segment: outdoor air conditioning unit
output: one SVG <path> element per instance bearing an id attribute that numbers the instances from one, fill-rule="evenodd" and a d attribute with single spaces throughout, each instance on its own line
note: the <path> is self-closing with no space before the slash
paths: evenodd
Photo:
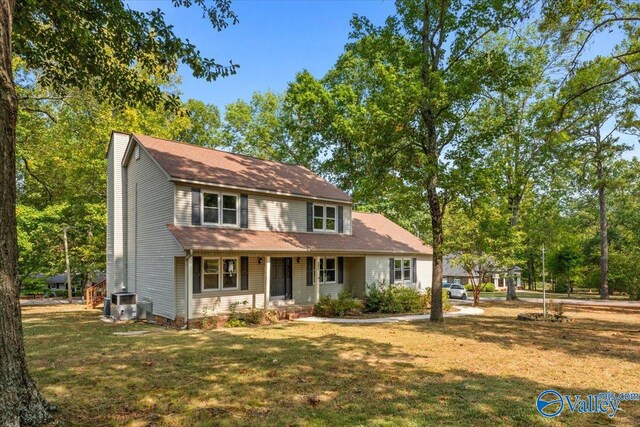
<path id="1" fill-rule="evenodd" d="M 119 292 L 111 294 L 111 313 L 113 318 L 119 320 L 132 320 L 137 319 L 138 315 L 137 304 L 137 297 L 135 293 L 123 292 Z"/>

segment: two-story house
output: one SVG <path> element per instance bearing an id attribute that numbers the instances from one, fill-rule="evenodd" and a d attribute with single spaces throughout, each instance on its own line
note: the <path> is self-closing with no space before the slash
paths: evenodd
<path id="1" fill-rule="evenodd" d="M 382 281 L 400 283 L 423 290 L 431 286 L 432 252 L 421 240 L 380 214 L 353 211 L 350 196 L 304 167 L 272 161 L 145 136 L 113 132 L 107 154 L 108 166 L 107 284 L 109 294 L 125 290 L 136 293 L 139 299 L 152 301 L 154 315 L 182 322 L 201 317 L 207 308 L 227 311 L 231 303 L 247 301 L 250 307 L 276 306 L 283 304 L 313 305 L 323 293 L 336 296 L 343 288 L 364 297 L 367 284 Z"/>

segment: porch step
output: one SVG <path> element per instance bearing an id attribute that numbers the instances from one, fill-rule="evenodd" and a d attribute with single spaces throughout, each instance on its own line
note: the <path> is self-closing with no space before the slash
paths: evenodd
<path id="1" fill-rule="evenodd" d="M 275 310 L 276 319 L 281 320 L 293 320 L 301 318 L 313 316 L 314 306 L 312 305 L 305 305 L 303 306 L 297 305 L 295 306 L 287 306 L 277 307 Z"/>

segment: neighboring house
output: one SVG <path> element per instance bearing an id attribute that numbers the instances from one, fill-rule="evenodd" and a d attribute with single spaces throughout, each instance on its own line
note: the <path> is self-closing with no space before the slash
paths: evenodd
<path id="1" fill-rule="evenodd" d="M 52 276 L 45 279 L 47 284 L 47 288 L 51 290 L 67 290 L 67 279 L 66 274 L 57 274 L 59 275 Z"/>
<path id="2" fill-rule="evenodd" d="M 457 265 L 453 262 L 455 255 L 445 255 L 443 258 L 443 283 L 468 285 L 474 277 L 477 280 L 478 275 L 472 275 L 466 272 L 461 266 Z M 497 290 L 506 290 L 509 278 L 509 270 L 503 268 L 486 275 L 486 282 L 492 281 L 492 282 Z M 521 288 L 521 277 L 522 269 L 519 267 L 514 267 L 513 271 L 515 283 L 517 288 Z"/>
<path id="3" fill-rule="evenodd" d="M 471 280 L 472 276 L 464 270 L 461 266 L 457 265 L 453 262 L 454 256 L 452 255 L 445 255 L 443 258 L 443 284 L 449 283 L 450 284 L 458 284 L 467 285 Z"/>
<path id="4" fill-rule="evenodd" d="M 113 132 L 108 151 L 107 287 L 109 293 L 125 290 L 136 293 L 139 300 L 152 300 L 154 315 L 181 321 L 202 317 L 205 310 L 227 311 L 232 303 L 247 301 L 249 307 L 274 306 L 284 304 L 314 304 L 323 293 L 335 296 L 342 290 L 348 290 L 359 296 L 365 295 L 367 284 L 382 281 L 400 283 L 422 291 L 431 286 L 432 250 L 418 238 L 380 214 L 353 212 L 350 196 L 302 166 L 291 165 L 145 136 Z"/>

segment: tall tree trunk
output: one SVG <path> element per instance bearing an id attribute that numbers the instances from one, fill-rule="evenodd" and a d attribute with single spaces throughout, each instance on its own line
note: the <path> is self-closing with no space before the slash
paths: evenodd
<path id="1" fill-rule="evenodd" d="M 512 216 L 510 222 L 511 227 L 517 227 L 519 216 L 519 211 L 520 203 L 522 198 L 520 194 L 517 194 L 509 199 L 512 212 Z M 507 289 L 506 300 L 517 300 L 516 288 L 514 278 L 514 268 L 512 265 L 509 269 L 509 277 L 507 283 Z"/>
<path id="2" fill-rule="evenodd" d="M 440 210 L 440 206 L 435 187 L 435 178 L 432 191 L 429 185 L 428 193 L 431 216 L 433 238 L 432 242 L 433 252 L 432 289 L 430 319 L 431 321 L 440 322 L 444 320 L 443 312 L 442 295 L 443 261 L 442 245 L 444 240 L 444 236 L 442 222 L 442 216 Z"/>
<path id="3" fill-rule="evenodd" d="M 15 5 L 14 0 L 0 0 L 0 425 L 5 426 L 36 425 L 48 421 L 50 407 L 38 391 L 28 372 L 24 347 L 17 270 L 16 190 L 15 147 L 16 138 L 17 98 L 12 73 L 11 37 L 13 13 Z"/>
<path id="4" fill-rule="evenodd" d="M 608 274 L 609 265 L 608 248 L 608 235 L 606 209 L 606 191 L 604 179 L 604 167 L 601 160 L 598 160 L 597 165 L 598 187 L 599 209 L 599 216 L 600 256 L 600 299 L 609 299 Z"/>
<path id="5" fill-rule="evenodd" d="M 529 290 L 534 290 L 535 288 L 535 267 L 534 260 L 533 258 L 529 258 L 528 263 L 529 269 L 528 280 L 528 284 Z"/>

